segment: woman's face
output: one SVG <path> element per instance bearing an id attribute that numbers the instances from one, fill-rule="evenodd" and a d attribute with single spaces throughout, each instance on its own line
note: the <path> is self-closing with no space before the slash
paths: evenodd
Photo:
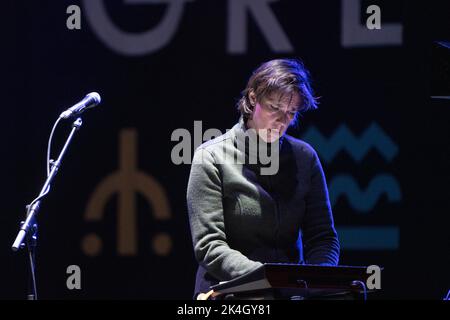
<path id="1" fill-rule="evenodd" d="M 299 94 L 295 92 L 289 93 L 283 93 L 279 94 L 275 93 L 269 96 L 261 102 L 257 102 L 254 92 L 250 92 L 249 97 L 251 102 L 254 107 L 252 116 L 247 123 L 249 127 L 255 129 L 263 140 L 267 142 L 273 142 L 280 138 L 285 133 L 291 122 L 294 118 L 297 111 L 299 110 L 301 103 Z"/>

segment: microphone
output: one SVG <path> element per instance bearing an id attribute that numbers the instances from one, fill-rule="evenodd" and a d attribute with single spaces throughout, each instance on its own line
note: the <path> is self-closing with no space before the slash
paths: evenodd
<path id="1" fill-rule="evenodd" d="M 61 113 L 60 118 L 65 119 L 67 119 L 73 116 L 76 116 L 80 114 L 86 110 L 92 108 L 96 106 L 101 103 L 101 98 L 99 94 L 96 92 L 91 92 L 84 97 L 82 101 L 79 102 L 65 111 Z"/>

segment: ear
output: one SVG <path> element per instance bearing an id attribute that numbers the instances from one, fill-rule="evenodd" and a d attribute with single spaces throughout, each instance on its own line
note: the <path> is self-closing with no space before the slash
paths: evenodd
<path id="1" fill-rule="evenodd" d="M 256 95 L 253 90 L 250 90 L 249 93 L 249 99 L 251 106 L 255 106 L 256 104 Z"/>

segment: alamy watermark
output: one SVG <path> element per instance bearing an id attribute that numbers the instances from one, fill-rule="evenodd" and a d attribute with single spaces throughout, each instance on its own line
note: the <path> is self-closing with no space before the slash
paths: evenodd
<path id="1" fill-rule="evenodd" d="M 371 15 L 367 18 L 366 23 L 366 27 L 370 30 L 380 30 L 381 28 L 381 10 L 379 6 L 375 5 L 369 5 L 371 6 L 367 7 L 366 13 Z"/>
<path id="2" fill-rule="evenodd" d="M 66 272 L 69 276 L 67 277 L 66 284 L 67 289 L 72 290 L 81 290 L 81 268 L 77 265 L 71 265 L 67 267 Z"/>
<path id="3" fill-rule="evenodd" d="M 261 164 L 260 171 L 261 175 L 273 175 L 277 173 L 279 168 L 279 158 L 280 144 L 278 139 L 270 143 L 265 142 L 272 136 L 280 134 L 275 130 L 261 130 L 257 131 L 251 128 L 240 134 L 235 135 L 235 145 L 231 146 L 225 142 L 221 144 L 222 148 L 218 151 L 214 160 L 214 164 L 231 164 L 236 165 L 251 164 Z M 186 164 L 201 165 L 211 161 L 209 151 L 204 148 L 199 148 L 202 143 L 218 137 L 223 134 L 219 129 L 211 128 L 202 133 L 202 121 L 194 121 L 194 136 L 187 129 L 181 128 L 174 130 L 171 136 L 171 141 L 179 142 L 172 148 L 171 155 L 171 160 L 175 165 Z M 192 150 L 196 151 L 193 158 L 192 155 Z M 232 134 L 228 129 L 225 133 Z M 265 136 L 265 139 L 260 138 Z"/>
<path id="4" fill-rule="evenodd" d="M 67 7 L 66 12 L 69 15 L 66 20 L 66 25 L 67 29 L 72 30 L 80 30 L 81 28 L 81 10 L 79 6 L 77 5 L 71 5 Z"/>
<path id="5" fill-rule="evenodd" d="M 371 275 L 367 278 L 366 283 L 366 285 L 367 289 L 372 290 L 377 289 L 381 289 L 381 269 L 379 266 L 375 265 L 371 265 L 367 267 L 366 273 Z"/>

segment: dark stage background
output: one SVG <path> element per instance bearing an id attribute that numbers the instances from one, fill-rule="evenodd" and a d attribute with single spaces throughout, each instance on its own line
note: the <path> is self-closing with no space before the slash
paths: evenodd
<path id="1" fill-rule="evenodd" d="M 171 140 L 172 131 L 182 127 L 194 134 L 194 121 L 202 121 L 202 132 L 214 127 L 225 133 L 239 118 L 234 106 L 252 70 L 264 61 L 279 57 L 301 58 L 312 73 L 313 84 L 321 103 L 319 109 L 303 115 L 299 129 L 289 133 L 310 142 L 318 152 L 325 170 L 342 247 L 340 263 L 344 265 L 383 265 L 381 299 L 442 299 L 450 288 L 449 186 L 449 128 L 450 102 L 429 99 L 436 89 L 445 91 L 449 83 L 432 85 L 432 65 L 436 58 L 435 40 L 450 40 L 450 2 L 412 1 L 293 1 L 181 0 L 177 1 L 55 0 L 2 2 L 2 124 L 1 128 L 3 173 L 0 245 L 0 299 L 22 299 L 26 296 L 27 264 L 25 252 L 15 253 L 10 250 L 26 205 L 36 196 L 45 178 L 45 152 L 50 129 L 60 112 L 77 102 L 88 92 L 99 91 L 103 100 L 101 105 L 83 115 L 84 125 L 74 140 L 39 216 L 40 232 L 37 264 L 39 297 L 45 299 L 191 299 L 196 265 L 193 256 L 185 197 L 190 164 L 175 165 L 171 159 L 172 149 L 180 142 Z M 367 6 L 376 4 L 381 8 L 381 30 L 365 29 Z M 67 268 L 78 264 L 82 273 L 81 290 L 67 290 Z M 65 10 L 72 4 L 80 7 L 81 29 L 68 30 L 67 21 L 72 15 Z M 70 128 L 70 122 L 64 122 L 56 132 L 53 155 L 58 151 Z"/>

